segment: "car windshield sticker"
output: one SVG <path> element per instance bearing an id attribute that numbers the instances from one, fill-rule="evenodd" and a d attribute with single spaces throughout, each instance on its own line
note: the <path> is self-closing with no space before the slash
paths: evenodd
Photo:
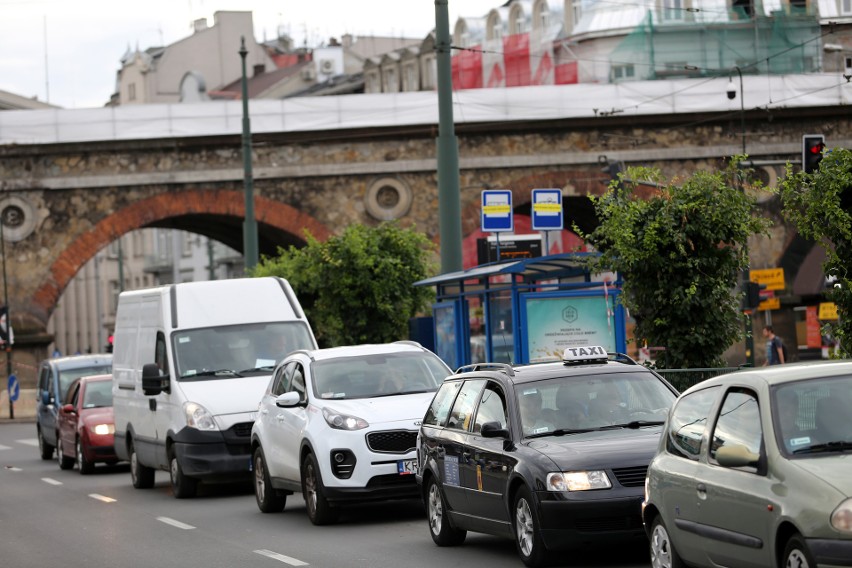
<path id="1" fill-rule="evenodd" d="M 546 426 L 542 426 L 544 427 L 538 427 L 533 430 L 534 435 L 535 434 L 539 433 L 548 432 L 549 430 L 550 429 Z"/>
<path id="2" fill-rule="evenodd" d="M 523 395 L 526 396 L 533 395 L 537 394 L 538 390 L 534 388 L 532 389 L 527 389 L 523 391 Z"/>
<path id="3" fill-rule="evenodd" d="M 797 438 L 790 439 L 789 444 L 793 447 L 805 445 L 810 445 L 811 441 L 810 437 L 801 437 Z"/>
<path id="4" fill-rule="evenodd" d="M 452 486 L 460 486 L 458 456 L 447 456 L 445 456 L 444 469 L 444 484 Z"/>

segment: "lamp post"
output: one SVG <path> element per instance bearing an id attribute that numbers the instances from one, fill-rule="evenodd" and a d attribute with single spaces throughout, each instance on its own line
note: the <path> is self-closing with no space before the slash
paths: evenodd
<path id="1" fill-rule="evenodd" d="M 244 175 L 245 209 L 245 218 L 243 228 L 243 237 L 245 266 L 246 270 L 254 269 L 258 262 L 258 240 L 257 227 L 255 219 L 253 191 L 252 158 L 250 122 L 248 107 L 248 96 L 246 66 L 246 57 L 248 53 L 245 44 L 245 39 L 242 35 L 239 53 L 241 58 L 242 70 L 242 101 L 243 119 L 242 144 Z"/>
<path id="2" fill-rule="evenodd" d="M 745 331 L 745 352 L 747 364 L 753 368 L 755 363 L 754 350 L 754 344 L 752 314 L 752 310 L 746 310 Z M 739 86 L 741 111 L 740 115 L 741 121 L 741 133 L 742 153 L 744 157 L 747 154 L 746 147 L 746 137 L 744 121 L 744 94 L 742 73 L 739 66 L 734 66 L 739 78 Z M 745 283 L 750 282 L 750 271 L 748 254 L 748 246 L 746 241 L 745 249 L 747 260 L 747 264 L 743 271 L 743 284 L 742 288 L 745 289 Z M 728 99 L 733 100 L 736 96 L 736 87 L 730 79 L 726 91 Z"/>

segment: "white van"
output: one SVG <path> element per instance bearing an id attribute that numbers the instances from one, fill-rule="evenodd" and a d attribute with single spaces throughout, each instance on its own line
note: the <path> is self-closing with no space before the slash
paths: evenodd
<path id="1" fill-rule="evenodd" d="M 120 293 L 117 311 L 113 358 L 115 431 L 115 447 L 118 458 L 130 461 L 134 488 L 152 488 L 156 469 L 168 470 L 176 498 L 194 497 L 199 481 L 224 482 L 250 479 L 251 457 L 251 430 L 259 402 L 267 388 L 274 365 L 293 350 L 317 348 L 313 332 L 289 283 L 282 278 L 266 277 L 186 283 Z"/>

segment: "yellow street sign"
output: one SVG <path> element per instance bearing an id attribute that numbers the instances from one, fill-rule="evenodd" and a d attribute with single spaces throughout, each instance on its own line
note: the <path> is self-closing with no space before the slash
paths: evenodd
<path id="1" fill-rule="evenodd" d="M 818 313 L 818 319 L 823 320 L 837 320 L 838 316 L 837 307 L 835 303 L 829 302 L 824 303 L 820 303 Z"/>
<path id="2" fill-rule="evenodd" d="M 785 290 L 784 268 L 773 268 L 771 269 L 765 269 L 751 270 L 749 275 L 752 282 L 765 285 L 766 290 Z"/>
<path id="3" fill-rule="evenodd" d="M 780 298 L 776 297 L 772 297 L 761 301 L 758 307 L 758 311 L 775 310 L 780 309 Z"/>

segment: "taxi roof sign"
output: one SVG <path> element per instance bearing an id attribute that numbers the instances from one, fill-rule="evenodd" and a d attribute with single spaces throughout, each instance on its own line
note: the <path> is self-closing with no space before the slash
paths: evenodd
<path id="1" fill-rule="evenodd" d="M 606 350 L 603 346 L 593 345 L 582 347 L 569 347 L 564 350 L 562 359 L 564 364 L 608 361 L 608 354 Z"/>

